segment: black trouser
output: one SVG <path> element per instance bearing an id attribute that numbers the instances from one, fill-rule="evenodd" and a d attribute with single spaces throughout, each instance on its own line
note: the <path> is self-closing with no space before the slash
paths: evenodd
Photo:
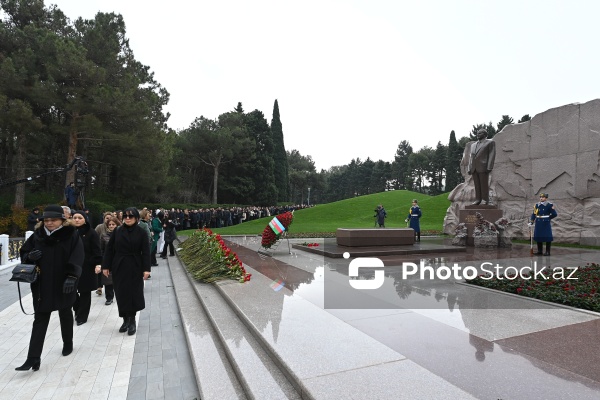
<path id="1" fill-rule="evenodd" d="M 48 326 L 50 320 L 51 312 L 44 312 L 36 311 L 35 313 L 28 353 L 28 358 L 41 358 L 44 342 Z M 73 339 L 73 315 L 70 307 L 61 310 L 58 310 L 60 322 L 63 343 L 71 343 Z"/>
<path id="2" fill-rule="evenodd" d="M 113 300 L 114 298 L 114 286 L 112 285 L 105 285 L 105 296 L 107 301 L 109 300 Z"/>
<path id="3" fill-rule="evenodd" d="M 87 291 L 79 292 L 78 291 L 76 300 L 73 306 L 73 310 L 75 311 L 76 317 L 77 322 L 87 322 L 88 317 L 91 306 L 91 291 Z"/>
<path id="4" fill-rule="evenodd" d="M 157 247 L 152 250 L 151 253 L 151 264 L 157 264 L 156 253 L 157 255 Z"/>
<path id="5" fill-rule="evenodd" d="M 543 243 L 545 242 L 537 242 L 538 253 L 540 253 L 540 255 L 543 251 Z M 551 247 L 551 242 L 546 242 L 546 253 L 550 253 Z"/>
<path id="6" fill-rule="evenodd" d="M 170 256 L 174 256 L 175 252 L 173 242 L 165 242 L 161 255 L 162 258 L 166 257 L 167 249 L 167 245 L 169 248 L 169 250 Z"/>

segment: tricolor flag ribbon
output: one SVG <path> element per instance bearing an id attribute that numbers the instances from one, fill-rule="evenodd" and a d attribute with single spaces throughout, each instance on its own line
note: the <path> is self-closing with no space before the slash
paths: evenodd
<path id="1" fill-rule="evenodd" d="M 274 280 L 270 285 L 270 286 L 274 291 L 278 291 L 282 289 L 284 286 L 284 282 L 281 280 Z"/>
<path id="2" fill-rule="evenodd" d="M 272 221 L 269 224 L 269 225 L 272 229 L 276 235 L 280 235 L 284 230 L 285 232 L 285 228 L 277 218 L 278 217 L 274 217 Z"/>

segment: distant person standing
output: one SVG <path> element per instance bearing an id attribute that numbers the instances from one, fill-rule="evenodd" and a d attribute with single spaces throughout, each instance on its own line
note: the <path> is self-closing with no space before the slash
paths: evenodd
<path id="1" fill-rule="evenodd" d="M 68 186 L 65 189 L 65 199 L 69 208 L 74 209 L 76 209 L 77 197 L 78 195 L 74 182 L 70 182 Z"/>
<path id="2" fill-rule="evenodd" d="M 380 228 L 385 228 L 385 218 L 387 217 L 387 213 L 382 205 L 378 205 L 376 216 L 377 216 L 377 224 L 378 224 Z"/>
<path id="3" fill-rule="evenodd" d="M 39 214 L 39 208 L 35 207 L 32 211 L 28 217 L 27 224 L 27 231 L 34 231 L 35 227 L 39 220 L 40 215 Z"/>
<path id="4" fill-rule="evenodd" d="M 552 229 L 550 221 L 556 217 L 557 213 L 553 204 L 547 201 L 548 195 L 547 193 L 539 193 L 540 201 L 534 205 L 534 209 L 530 219 L 532 221 L 528 224 L 531 225 L 535 224 L 533 240 L 537 241 L 537 251 L 536 255 L 541 255 L 550 256 L 551 243 L 553 239 Z M 543 254 L 543 243 L 546 242 L 546 252 Z"/>
<path id="5" fill-rule="evenodd" d="M 418 205 L 417 199 L 413 199 L 411 208 L 409 209 L 409 213 L 405 221 L 409 223 L 409 227 L 413 229 L 415 233 L 415 241 L 420 243 L 420 219 L 422 215 L 421 209 Z"/>

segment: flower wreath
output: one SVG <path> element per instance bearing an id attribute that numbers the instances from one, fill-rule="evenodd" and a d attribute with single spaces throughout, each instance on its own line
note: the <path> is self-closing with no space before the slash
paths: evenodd
<path id="1" fill-rule="evenodd" d="M 288 228 L 292 224 L 293 220 L 293 212 L 286 212 L 277 216 L 273 220 L 277 219 L 282 226 L 283 226 L 284 230 L 277 234 L 272 226 L 273 221 L 267 225 L 263 231 L 261 244 L 263 248 L 270 248 L 280 239 L 282 235 Z"/>

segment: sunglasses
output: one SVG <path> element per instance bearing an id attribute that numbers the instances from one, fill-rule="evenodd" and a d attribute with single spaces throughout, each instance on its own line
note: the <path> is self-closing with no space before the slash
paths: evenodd
<path id="1" fill-rule="evenodd" d="M 125 219 L 132 218 L 132 219 L 136 217 L 135 216 L 127 214 L 126 214 L 122 217 Z"/>

